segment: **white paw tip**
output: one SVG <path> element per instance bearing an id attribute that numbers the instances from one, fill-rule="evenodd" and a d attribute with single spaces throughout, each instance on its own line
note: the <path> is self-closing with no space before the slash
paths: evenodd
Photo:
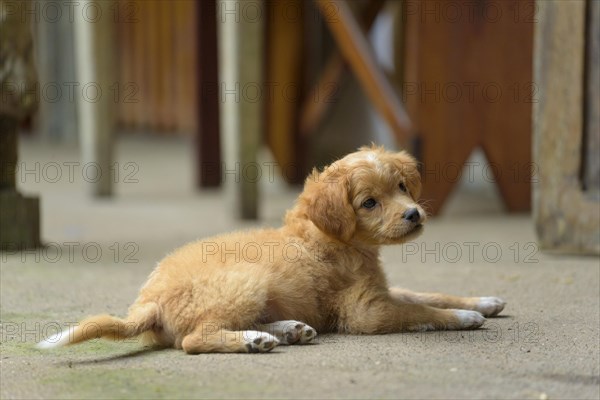
<path id="1" fill-rule="evenodd" d="M 483 315 L 488 316 L 493 316 L 498 314 L 505 308 L 506 302 L 500 298 L 494 297 L 481 297 L 478 304 L 477 308 Z"/>
<path id="2" fill-rule="evenodd" d="M 486 319 L 481 313 L 477 311 L 463 310 L 456 310 L 455 313 L 460 323 L 462 328 L 475 328 L 480 327 L 484 323 Z"/>
<path id="3" fill-rule="evenodd" d="M 300 343 L 302 344 L 311 342 L 317 335 L 317 333 L 315 329 L 304 323 L 297 321 L 286 321 L 286 325 L 283 330 L 282 341 L 288 344 Z"/>
<path id="4" fill-rule="evenodd" d="M 317 335 L 316 330 L 310 326 L 302 322 L 294 320 L 285 320 L 272 323 L 267 325 L 268 330 L 277 337 L 282 345 L 290 345 L 298 343 L 303 344 L 311 342 Z"/>
<path id="5" fill-rule="evenodd" d="M 271 351 L 274 348 L 279 344 L 279 340 L 274 336 L 264 332 L 248 330 L 243 333 L 246 348 L 249 353 L 258 353 Z"/>
<path id="6" fill-rule="evenodd" d="M 317 334 L 316 330 L 308 325 L 304 324 L 299 324 L 301 325 L 300 330 L 300 343 L 308 343 L 312 341 L 317 335 Z M 298 326 L 295 327 L 298 328 Z"/>

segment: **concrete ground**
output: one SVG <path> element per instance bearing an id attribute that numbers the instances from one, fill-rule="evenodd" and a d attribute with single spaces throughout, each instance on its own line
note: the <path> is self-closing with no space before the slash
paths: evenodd
<path id="1" fill-rule="evenodd" d="M 190 240 L 228 230 L 261 225 L 277 225 L 285 209 L 291 205 L 296 193 L 266 179 L 260 182 L 264 191 L 260 223 L 242 223 L 233 217 L 231 200 L 220 191 L 193 191 L 190 150 L 184 141 L 127 141 L 119 145 L 116 196 L 111 199 L 90 199 L 86 194 L 81 165 L 63 163 L 79 162 L 75 149 L 24 142 L 21 148 L 22 166 L 35 172 L 20 176 L 19 185 L 25 193 L 41 195 L 44 249 L 15 254 L 1 253 L 0 358 L 0 398 L 367 398 L 455 398 L 598 399 L 600 395 L 599 365 L 600 285 L 600 261 L 598 257 L 554 256 L 538 250 L 530 215 L 503 215 L 498 201 L 486 187 L 474 190 L 468 185 L 453 198 L 443 217 L 430 220 L 422 237 L 402 247 L 389 247 L 382 251 L 390 283 L 418 290 L 432 290 L 467 295 L 495 295 L 509 302 L 501 317 L 488 320 L 482 330 L 401 334 L 378 336 L 320 335 L 314 345 L 279 347 L 269 354 L 216 354 L 189 356 L 178 350 L 148 351 L 135 341 L 120 343 L 97 341 L 50 351 L 35 350 L 33 343 L 91 314 L 107 312 L 123 316 L 149 272 L 168 251 Z M 52 170 L 57 165 L 63 170 L 60 180 Z M 68 164 L 75 166 L 70 180 Z"/>

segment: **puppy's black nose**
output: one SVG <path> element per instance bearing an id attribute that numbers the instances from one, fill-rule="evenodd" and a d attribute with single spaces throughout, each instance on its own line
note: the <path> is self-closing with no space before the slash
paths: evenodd
<path id="1" fill-rule="evenodd" d="M 421 217 L 417 208 L 411 208 L 406 211 L 403 215 L 403 219 L 405 219 L 413 223 L 417 223 L 420 221 Z"/>

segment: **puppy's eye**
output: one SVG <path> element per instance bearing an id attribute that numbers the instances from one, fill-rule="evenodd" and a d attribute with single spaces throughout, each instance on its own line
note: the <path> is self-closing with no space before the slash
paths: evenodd
<path id="1" fill-rule="evenodd" d="M 406 192 L 407 192 L 407 189 L 404 183 L 400 182 L 402 183 L 399 183 L 399 187 L 401 191 Z"/>
<path id="2" fill-rule="evenodd" d="M 376 206 L 377 203 L 375 199 L 371 198 L 370 198 L 365 201 L 364 201 L 362 205 L 364 208 L 371 209 Z"/>

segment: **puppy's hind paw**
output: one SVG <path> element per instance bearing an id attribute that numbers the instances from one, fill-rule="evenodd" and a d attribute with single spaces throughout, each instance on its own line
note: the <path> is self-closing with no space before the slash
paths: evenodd
<path id="1" fill-rule="evenodd" d="M 486 319 L 480 312 L 467 310 L 453 310 L 458 320 L 458 324 L 457 329 L 474 329 L 480 327 L 484 323 Z"/>
<path id="2" fill-rule="evenodd" d="M 245 344 L 246 349 L 248 353 L 258 353 L 269 352 L 279 344 L 279 340 L 275 337 L 267 333 L 256 331 L 248 330 L 243 332 L 243 337 Z"/>
<path id="3" fill-rule="evenodd" d="M 504 309 L 506 302 L 499 298 L 495 297 L 480 297 L 476 305 L 475 310 L 478 311 L 486 317 L 494 316 L 500 313 Z"/>

